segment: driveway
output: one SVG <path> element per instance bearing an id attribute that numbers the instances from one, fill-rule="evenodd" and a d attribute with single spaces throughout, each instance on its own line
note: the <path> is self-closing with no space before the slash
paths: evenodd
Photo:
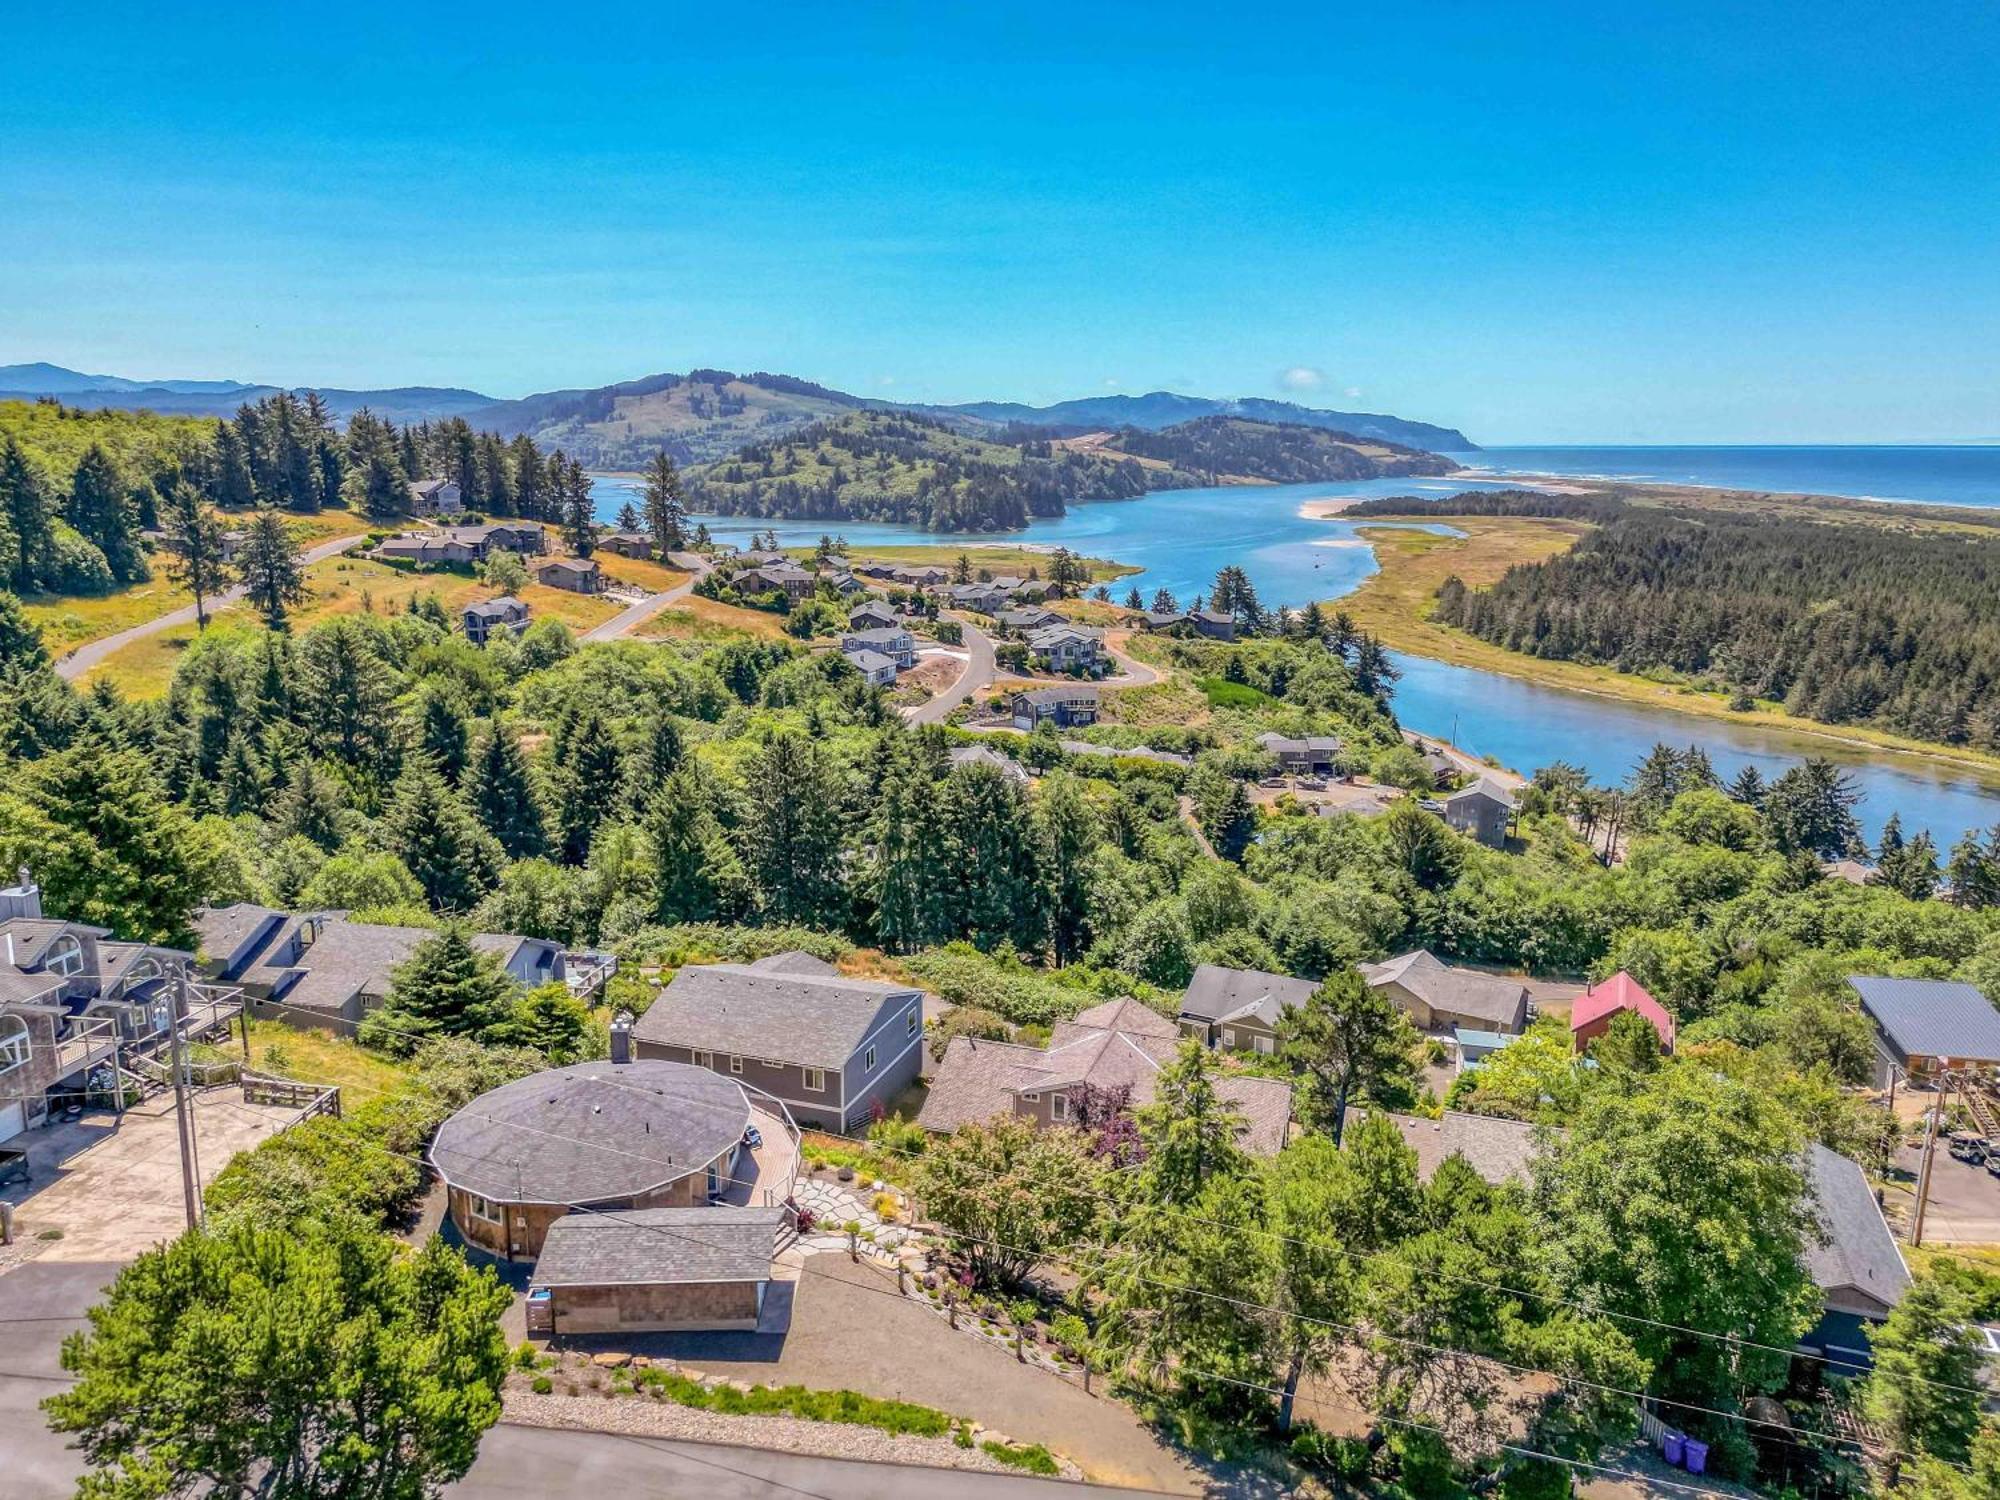
<path id="1" fill-rule="evenodd" d="M 0 1198 L 16 1205 L 16 1236 L 38 1262 L 124 1262 L 186 1228 L 178 1139 L 171 1091 L 156 1094 L 119 1116 L 93 1112 L 76 1123 L 34 1130 L 16 1140 L 30 1149 L 31 1180 L 0 1189 Z M 197 1092 L 193 1107 L 201 1183 L 210 1183 L 235 1154 L 271 1136 L 297 1115 L 293 1109 L 245 1104 L 236 1085 Z"/>
<path id="2" fill-rule="evenodd" d="M 912 724 L 941 723 L 957 707 L 994 680 L 996 667 L 993 643 L 979 628 L 963 615 L 955 612 L 946 616 L 961 625 L 968 659 L 956 681 L 923 704 L 903 711 L 906 721 Z"/>
<path id="3" fill-rule="evenodd" d="M 964 1415 L 1022 1441 L 1041 1443 L 1075 1461 L 1092 1481 L 1186 1495 L 1202 1493 L 1200 1476 L 1157 1439 L 1126 1406 L 1083 1394 L 1081 1386 L 1015 1360 L 1009 1353 L 971 1335 L 955 1334 L 928 1307 L 897 1295 L 893 1276 L 829 1251 L 806 1257 L 786 1334 L 688 1333 L 570 1341 L 572 1348 L 612 1347 L 672 1359 L 708 1375 L 769 1384 L 795 1383 L 818 1389 L 850 1389 L 880 1397 L 909 1400 Z"/>
<path id="4" fill-rule="evenodd" d="M 671 603 L 688 595 L 699 580 L 708 571 L 704 568 L 681 584 L 662 592 L 650 595 L 632 604 L 610 619 L 586 632 L 583 639 L 587 641 L 603 641 L 623 638 Z"/>
<path id="5" fill-rule="evenodd" d="M 1926 1246 L 2000 1243 L 2000 1180 L 1983 1169 L 1952 1158 L 1941 1142 L 1934 1153 L 1923 1239 Z M 1896 1153 L 1897 1180 L 1885 1186 L 1885 1205 L 1902 1216 L 1898 1234 L 1906 1238 L 1914 1208 L 1915 1188 L 1921 1163 L 1922 1149 L 1905 1146 Z"/>
<path id="6" fill-rule="evenodd" d="M 81 646 L 58 662 L 56 670 L 64 679 L 75 680 L 123 647 L 158 634 L 177 625 L 194 623 L 197 618 L 196 607 L 190 604 L 128 629 Z M 365 540 L 365 534 L 333 540 L 308 549 L 301 554 L 301 566 L 308 566 L 347 552 Z M 211 597 L 204 602 L 210 614 L 242 598 L 246 590 L 239 584 Z"/>
<path id="7" fill-rule="evenodd" d="M 15 1268 L 0 1279 L 0 1397 L 0 1489 L 11 1500 L 68 1500 L 82 1467 L 78 1456 L 68 1449 L 66 1438 L 50 1432 L 39 1409 L 40 1401 L 69 1384 L 60 1366 L 59 1351 L 63 1337 L 83 1324 L 85 1311 L 96 1302 L 120 1270 L 118 1264 L 54 1263 L 44 1261 Z"/>
<path id="8" fill-rule="evenodd" d="M 1141 662 L 1127 654 L 1124 649 L 1131 634 L 1126 631 L 1111 631 L 1106 634 L 1104 642 L 1105 650 L 1121 668 L 1120 676 L 1102 678 L 1099 685 L 1107 687 L 1134 687 L 1150 685 L 1160 680 L 1160 672 L 1155 668 Z"/>

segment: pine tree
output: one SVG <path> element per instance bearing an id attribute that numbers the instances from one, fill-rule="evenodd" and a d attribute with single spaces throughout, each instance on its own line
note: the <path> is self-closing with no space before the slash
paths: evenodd
<path id="1" fill-rule="evenodd" d="M 465 714 L 451 694 L 434 684 L 427 684 L 420 694 L 416 710 L 416 748 L 429 759 L 448 783 L 457 786 L 467 766 L 470 733 Z"/>
<path id="2" fill-rule="evenodd" d="M 1174 595 L 1167 589 L 1163 587 L 1156 590 L 1153 596 L 1150 608 L 1152 613 L 1171 614 L 1179 612 Z"/>
<path id="3" fill-rule="evenodd" d="M 101 550 L 114 578 L 122 584 L 147 577 L 146 564 L 138 543 L 135 511 L 128 486 L 112 457 L 99 445 L 93 443 L 80 458 L 72 481 L 67 518 L 72 527 Z"/>
<path id="4" fill-rule="evenodd" d="M 1729 785 L 1728 792 L 1732 799 L 1746 806 L 1761 809 L 1766 792 L 1766 788 L 1762 775 L 1754 764 L 1746 764 Z"/>
<path id="5" fill-rule="evenodd" d="M 550 518 L 545 468 L 540 452 L 532 439 L 524 433 L 515 437 L 508 447 L 516 509 L 521 517 L 533 520 L 546 520 Z"/>
<path id="6" fill-rule="evenodd" d="M 685 505 L 676 468 L 668 454 L 661 450 L 655 456 L 647 472 L 645 484 L 645 528 L 650 534 L 657 549 L 663 553 L 685 546 Z"/>
<path id="7" fill-rule="evenodd" d="M 38 627 L 29 620 L 18 597 L 9 592 L 0 591 L 0 674 L 30 675 L 46 670 L 52 663 Z"/>
<path id="8" fill-rule="evenodd" d="M 554 819 L 556 838 L 563 859 L 574 865 L 587 861 L 593 834 L 615 807 L 622 784 L 622 757 L 614 734 L 596 709 L 587 709 L 560 726 L 550 752 L 553 765 Z"/>
<path id="9" fill-rule="evenodd" d="M 212 440 L 209 494 L 214 503 L 229 510 L 248 509 L 255 502 L 255 488 L 244 442 L 238 427 L 229 421 L 218 420 Z"/>
<path id="10" fill-rule="evenodd" d="M 52 510 L 48 480 L 41 468 L 16 439 L 9 437 L 0 448 L 0 563 L 6 564 L 14 591 L 24 594 L 52 588 L 59 582 L 51 520 Z"/>
<path id="11" fill-rule="evenodd" d="M 1277 1028 L 1280 1053 L 1298 1070 L 1297 1113 L 1303 1128 L 1324 1133 L 1339 1144 L 1349 1107 L 1363 1099 L 1399 1108 L 1415 1097 L 1416 1053 L 1420 1040 L 1404 1013 L 1386 993 L 1365 983 L 1356 971 L 1345 969 L 1330 975 L 1303 1003 L 1283 1012 Z"/>
<path id="12" fill-rule="evenodd" d="M 594 548 L 596 536 L 590 480 L 579 461 L 567 458 L 558 450 L 551 458 L 550 471 L 552 479 L 559 471 L 561 475 L 561 525 L 565 544 L 573 555 L 581 558 L 590 556 Z"/>
<path id="13" fill-rule="evenodd" d="M 1780 853 L 1811 853 L 1823 858 L 1839 858 L 1860 847 L 1860 827 L 1851 810 L 1859 799 L 1852 777 L 1824 758 L 1814 757 L 1786 771 L 1769 788 L 1763 810 Z"/>
<path id="14" fill-rule="evenodd" d="M 1095 820 L 1074 777 L 1056 774 L 1043 780 L 1035 801 L 1035 820 L 1038 827 L 1043 906 L 1047 914 L 1050 946 L 1057 964 L 1068 964 L 1082 955 L 1089 943 L 1089 917 L 1092 906 L 1093 856 L 1100 840 Z"/>
<path id="15" fill-rule="evenodd" d="M 463 789 L 476 819 L 496 838 L 507 855 L 516 860 L 539 857 L 546 852 L 548 843 L 544 816 L 525 755 L 512 731 L 496 720 L 487 722 L 471 746 Z"/>
<path id="16" fill-rule="evenodd" d="M 417 880 L 434 910 L 466 912 L 496 883 L 503 856 L 498 844 L 427 761 L 412 760 L 397 782 L 381 823 L 384 846 L 401 860 Z"/>
<path id="17" fill-rule="evenodd" d="M 364 1044 L 397 1055 L 409 1055 L 425 1038 L 439 1036 L 477 1036 L 505 1018 L 515 989 L 496 956 L 474 947 L 468 926 L 454 921 L 420 944 L 391 973 L 391 987 L 383 1005 L 363 1021 L 359 1038 Z"/>
<path id="18" fill-rule="evenodd" d="M 205 629 L 207 621 L 207 600 L 224 587 L 227 567 L 223 560 L 223 527 L 193 484 L 180 479 L 166 493 L 162 516 L 169 573 L 178 586 L 190 593 L 195 601 L 198 629 Z"/>
<path id="19" fill-rule="evenodd" d="M 655 916 L 663 924 L 712 920 L 717 914 L 716 855 L 724 845 L 722 830 L 711 809 L 711 796 L 694 763 L 676 769 L 658 788 L 648 804 L 644 825 L 652 855 Z"/>
<path id="20" fill-rule="evenodd" d="M 387 774 L 396 755 L 392 706 L 395 693 L 392 677 L 362 624 L 343 615 L 305 634 L 299 655 L 299 680 L 295 695 L 300 722 L 315 738 L 315 745 L 349 767 L 374 774 Z"/>
<path id="21" fill-rule="evenodd" d="M 656 791 L 679 769 L 685 758 L 685 745 L 678 721 L 673 713 L 663 710 L 656 713 L 648 724 L 636 754 L 628 759 L 626 800 L 632 807 L 641 808 L 647 805 Z"/>
<path id="22" fill-rule="evenodd" d="M 341 845 L 341 801 L 337 783 L 325 777 L 312 757 L 305 756 L 298 759 L 291 780 L 275 809 L 274 826 L 279 839 L 301 836 L 331 854 Z"/>
<path id="23" fill-rule="evenodd" d="M 286 629 L 288 609 L 304 601 L 308 595 L 298 545 L 291 529 L 275 511 L 266 508 L 257 512 L 251 519 L 237 565 L 247 600 L 260 612 L 268 629 L 274 632 Z"/>
<path id="24" fill-rule="evenodd" d="M 943 818 L 936 760 L 926 744 L 897 745 L 877 791 L 872 878 L 878 938 L 891 951 L 908 952 L 943 943 L 957 935 L 953 913 L 955 876 Z"/>
<path id="25" fill-rule="evenodd" d="M 1946 875 L 1954 902 L 1967 909 L 1986 910 L 2000 905 L 2000 827 L 1996 827 L 1988 842 L 1983 846 L 1976 832 L 1968 831 L 1952 849 Z"/>
<path id="26" fill-rule="evenodd" d="M 744 827 L 747 873 L 763 912 L 773 920 L 827 928 L 837 927 L 846 917 L 841 836 L 841 797 L 836 778 L 815 743 L 790 731 L 777 733 L 752 764 L 748 781 L 750 792 Z"/>
<path id="27" fill-rule="evenodd" d="M 945 780 L 941 802 L 946 833 L 947 867 L 955 892 L 955 930 L 986 951 L 1006 945 L 1035 951 L 1044 942 L 1048 926 L 1042 909 L 1037 840 L 1026 797 L 1019 785 L 991 763 L 978 762 L 954 768 Z"/>
<path id="28" fill-rule="evenodd" d="M 223 763 L 220 784 L 222 812 L 231 817 L 262 813 L 266 791 L 263 779 L 252 753 L 249 737 L 242 733 L 231 736 Z"/>

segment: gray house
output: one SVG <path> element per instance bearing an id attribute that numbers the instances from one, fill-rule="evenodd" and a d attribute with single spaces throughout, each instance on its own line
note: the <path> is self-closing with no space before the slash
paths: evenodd
<path id="1" fill-rule="evenodd" d="M 847 977 L 812 956 L 797 951 L 747 963 L 684 967 L 632 1028 L 635 1056 L 691 1063 L 734 1078 L 783 1102 L 801 1126 L 842 1131 L 865 1129 L 878 1105 L 885 1109 L 919 1076 L 923 1039 L 923 992 L 905 986 Z"/>
<path id="2" fill-rule="evenodd" d="M 1317 981 L 1252 970 L 1238 970 L 1205 963 L 1197 969 L 1182 998 L 1179 1011 L 1180 1028 L 1212 1047 L 1268 1053 L 1275 1052 L 1277 1026 L 1285 1010 L 1304 1002 L 1318 988 Z"/>
<path id="3" fill-rule="evenodd" d="M 407 491 L 411 512 L 417 516 L 455 515 L 463 512 L 462 491 L 455 482 L 444 478 L 430 478 L 409 483 Z"/>
<path id="4" fill-rule="evenodd" d="M 1515 799 L 1507 789 L 1483 777 L 1473 785 L 1446 798 L 1444 804 L 1446 823 L 1454 829 L 1490 846 L 1504 847 L 1508 826 L 1516 807 Z"/>
<path id="5" fill-rule="evenodd" d="M 1060 624 L 1036 630 L 1026 637 L 1027 650 L 1034 660 L 1049 671 L 1095 673 L 1101 662 L 1101 643 L 1096 633 L 1068 624 Z"/>
<path id="6" fill-rule="evenodd" d="M 484 645 L 497 633 L 519 634 L 526 629 L 529 622 L 529 606 L 509 595 L 469 604 L 462 613 L 463 630 L 468 640 L 475 645 Z"/>
<path id="7" fill-rule="evenodd" d="M 900 668 L 907 668 L 914 664 L 915 652 L 914 639 L 908 630 L 898 625 L 886 627 L 851 629 L 842 636 L 841 647 L 843 651 L 871 650 L 889 658 Z"/>
<path id="8" fill-rule="evenodd" d="M 899 616 L 889 604 L 880 600 L 869 600 L 858 605 L 848 612 L 850 629 L 858 631 L 871 629 L 894 628 L 900 624 Z"/>
<path id="9" fill-rule="evenodd" d="M 1031 732 L 1044 722 L 1053 722 L 1059 729 L 1094 724 L 1098 711 L 1098 690 L 1092 685 L 1060 685 L 1026 690 L 1014 694 L 1010 701 L 1011 717 L 1015 728 Z"/>
<path id="10" fill-rule="evenodd" d="M 1256 742 L 1263 750 L 1277 758 L 1283 771 L 1292 774 L 1329 774 L 1338 766 L 1342 743 L 1337 736 L 1325 735 L 1295 738 L 1267 732 L 1256 737 Z"/>
<path id="11" fill-rule="evenodd" d="M 898 673 L 897 662 L 892 658 L 868 647 L 843 648 L 842 657 L 858 671 L 870 686 L 888 687 L 895 684 Z"/>
<path id="12" fill-rule="evenodd" d="M 428 929 L 352 922 L 341 912 L 293 914 L 248 903 L 200 910 L 194 919 L 207 974 L 241 986 L 252 1014 L 273 1016 L 293 1025 L 351 1035 L 368 1012 L 378 1008 L 389 992 L 393 970 L 434 933 Z M 473 945 L 497 956 L 509 977 L 525 988 L 568 980 L 567 961 L 559 943 L 512 934 L 474 934 Z"/>
<path id="13" fill-rule="evenodd" d="M 2000 1013 L 1974 985 L 1953 981 L 1851 975 L 1848 982 L 1876 1029 L 1875 1087 L 1886 1087 L 1896 1077 L 1923 1079 L 1943 1069 L 2000 1073 Z"/>

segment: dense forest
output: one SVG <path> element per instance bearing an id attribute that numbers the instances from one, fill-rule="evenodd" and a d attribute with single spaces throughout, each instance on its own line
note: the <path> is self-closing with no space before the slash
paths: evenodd
<path id="1" fill-rule="evenodd" d="M 1060 516 L 1070 502 L 1135 498 L 1167 477 L 1132 460 L 1066 451 L 1046 441 L 1011 446 L 965 436 L 925 417 L 871 410 L 810 427 L 779 440 L 750 445 L 733 457 L 690 472 L 685 481 L 690 509 L 759 517 L 897 521 L 940 531 L 1016 530 L 1035 518 Z"/>
<path id="2" fill-rule="evenodd" d="M 1444 475 L 1456 469 L 1452 461 L 1422 450 L 1310 427 L 1213 414 L 1155 431 L 1129 427 L 1116 433 L 1110 447 L 1133 456 L 1166 461 L 1176 469 L 1201 475 L 1207 484 L 1229 477 L 1244 477 L 1280 483 L 1359 479 L 1398 475 Z"/>
<path id="3" fill-rule="evenodd" d="M 1599 523 L 1566 554 L 1513 568 L 1489 588 L 1471 589 L 1454 577 L 1439 590 L 1435 618 L 1514 651 L 1639 673 L 1665 672 L 1733 695 L 1742 708 L 1766 699 L 1799 716 L 1831 724 L 1863 725 L 1935 742 L 2000 750 L 2000 537 L 1957 529 L 1885 525 L 1734 508 L 1623 505 L 1615 500 L 1504 494 L 1454 498 L 1437 504 L 1373 502 L 1348 513 L 1561 515 Z"/>
<path id="4" fill-rule="evenodd" d="M 558 451 L 545 454 L 526 436 L 507 443 L 456 418 L 399 427 L 363 409 L 340 431 L 318 396 L 281 393 L 241 406 L 232 419 L 212 420 L 65 407 L 52 400 L 0 403 L 0 584 L 22 595 L 100 593 L 150 576 L 142 533 L 194 526 L 206 506 L 234 515 L 263 507 L 303 515 L 341 504 L 377 523 L 392 524 L 409 513 L 408 482 L 433 475 L 455 479 L 471 512 L 557 521 L 572 529 L 590 514 L 589 482 L 580 463 Z"/>

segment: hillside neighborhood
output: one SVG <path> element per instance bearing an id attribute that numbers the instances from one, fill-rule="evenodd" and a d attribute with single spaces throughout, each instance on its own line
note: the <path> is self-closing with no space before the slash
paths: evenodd
<path id="1" fill-rule="evenodd" d="M 281 1461 L 251 1410 L 359 1433 L 369 1390 L 396 1405 L 394 1450 L 435 1489 L 527 1431 L 707 1443 L 972 1476 L 1204 1495 L 1875 1494 L 1949 1500 L 1991 1493 L 2000 1321 L 2000 843 L 1972 836 L 1949 857 L 1862 837 L 1838 770 L 1824 761 L 1725 785 L 1698 747 L 1659 746 L 1615 789 L 1560 763 L 1522 776 L 1399 723 L 1394 661 L 1337 608 L 1269 608 L 1233 563 L 1193 600 L 1123 585 L 1129 566 L 1055 547 L 721 541 L 686 510 L 664 454 L 626 514 L 599 520 L 562 454 L 362 422 L 348 488 L 315 511 L 253 506 L 237 571 L 203 572 L 228 508 L 206 501 L 140 555 L 201 585 L 197 619 L 123 622 L 117 651 L 52 652 L 30 603 L 0 595 L 6 666 L 0 904 L 0 1326 L 24 1330 L 0 1373 L 0 1459 L 42 1486 L 147 1484 L 177 1463 L 221 1492 Z M 300 1459 L 333 1494 L 331 1436 Z M 305 514 L 340 550 L 303 563 Z"/>

